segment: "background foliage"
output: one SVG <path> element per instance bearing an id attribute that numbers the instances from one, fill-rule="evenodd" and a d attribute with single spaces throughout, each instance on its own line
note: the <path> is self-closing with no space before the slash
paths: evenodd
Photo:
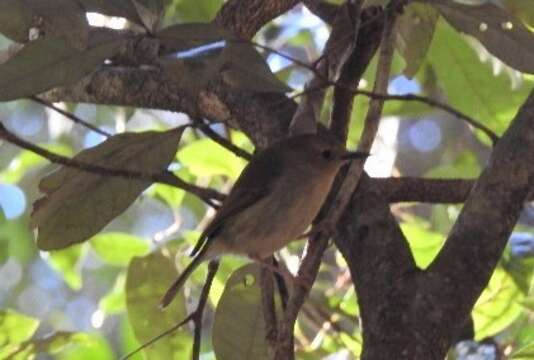
<path id="1" fill-rule="evenodd" d="M 206 270 L 198 270 L 170 308 L 163 313 L 155 307 L 166 288 L 189 260 L 186 255 L 213 211 L 196 197 L 169 185 L 113 179 L 102 185 L 102 175 L 83 175 L 66 190 L 61 172 L 48 175 L 56 167 L 31 152 L 0 141 L 0 358 L 115 359 L 177 324 L 194 308 Z M 444 100 L 501 135 L 533 86 L 534 42 L 534 8 L 529 0 L 470 1 L 479 7 L 466 12 L 467 5 L 438 0 L 411 5 L 400 19 L 393 73 L 388 91 L 392 94 L 424 94 Z M 196 130 L 172 131 L 117 136 L 106 142 L 107 150 L 86 151 L 106 139 L 103 135 L 79 126 L 55 112 L 27 99 L 0 103 L 0 121 L 16 134 L 55 153 L 71 156 L 84 151 L 79 158 L 111 166 L 131 163 L 131 158 L 143 153 L 140 170 L 170 170 L 189 182 L 226 191 L 247 163 Z M 163 4 L 146 1 L 63 1 L 45 2 L 56 7 L 41 12 L 54 36 L 66 38 L 60 42 L 46 37 L 23 49 L 0 67 L 0 100 L 12 100 L 38 93 L 57 85 L 73 82 L 107 59 L 119 40 L 105 33 L 89 33 L 77 6 L 121 17 L 152 29 L 173 24 L 211 21 L 223 2 L 176 0 Z M 410 102 L 388 102 L 378 140 L 366 169 L 371 176 L 403 175 L 442 178 L 475 178 L 487 160 L 491 145 L 486 135 L 441 110 Z M 514 360 L 534 357 L 533 295 L 532 274 L 534 267 L 534 209 L 527 205 L 500 263 L 472 313 L 476 341 L 464 342 L 451 357 L 477 353 L 491 360 L 492 343 Z M 167 29 L 162 36 L 176 52 L 224 39 L 232 45 L 176 61 L 164 57 L 161 64 L 170 76 L 186 68 L 189 78 L 175 79 L 195 92 L 223 70 L 228 84 L 247 91 L 287 92 L 286 84 L 298 91 L 311 76 L 308 70 L 269 51 L 254 52 L 252 47 L 231 42 L 232 38 L 208 24 Z M 242 259 L 226 257 L 212 287 L 203 331 L 202 353 L 205 359 L 268 359 L 256 267 Z M 325 256 L 320 276 L 299 318 L 296 345 L 299 359 L 345 359 L 358 357 L 361 341 L 354 290 L 342 258 L 332 246 Z M 300 5 L 263 28 L 254 40 L 309 64 L 320 54 L 328 35 L 328 26 Z M 404 203 L 392 206 L 419 266 L 425 268 L 439 251 L 461 205 L 431 205 Z M 184 114 L 145 109 L 62 103 L 61 107 L 111 134 L 169 129 L 188 122 Z M 20 28 L 31 28 L 31 9 L 5 0 L 0 3 L 0 46 L 11 54 L 14 42 L 27 42 L 27 33 Z M 191 351 L 192 334 L 187 325 L 135 355 L 134 359 L 185 359 Z M 494 22 L 506 27 L 490 6 L 516 16 L 512 26 L 528 34 L 483 31 Z M 213 124 L 213 129 L 251 153 L 254 147 L 243 133 Z M 368 100 L 362 99 L 353 115 L 349 146 L 356 144 Z M 280 253 L 290 269 L 296 269 L 303 242 L 296 242 Z M 91 13 L 88 22 L 125 27 L 125 20 Z M 374 70 L 369 68 L 361 87 L 372 85 Z M 36 245 L 30 223 L 39 226 L 39 239 Z M 35 206 L 30 220 L 31 205 L 44 194 L 49 197 Z M 96 219 L 87 220 L 93 208 L 98 210 Z M 21 79 L 21 68 L 34 70 Z"/>

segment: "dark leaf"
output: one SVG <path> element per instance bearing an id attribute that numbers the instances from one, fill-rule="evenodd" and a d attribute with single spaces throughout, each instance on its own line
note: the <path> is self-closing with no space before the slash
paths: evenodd
<path id="1" fill-rule="evenodd" d="M 260 277 L 260 266 L 256 264 L 249 264 L 235 271 L 227 281 L 222 295 L 217 306 L 213 327 L 213 346 L 217 360 L 246 360 L 253 359 L 258 360 L 271 359 L 267 345 L 261 298 L 261 289 L 259 285 Z"/>
<path id="2" fill-rule="evenodd" d="M 127 209 L 151 182 L 89 173 L 73 168 L 62 167 L 61 169 L 49 175 L 42 180 L 39 187 L 47 195 L 34 203 L 34 210 L 32 214 L 32 222 L 38 229 L 37 246 L 43 250 L 61 249 L 73 244 L 83 242 L 98 232 L 113 219 Z M 76 160 L 109 168 L 142 171 L 148 173 L 159 173 L 166 169 L 174 157 L 183 129 L 162 132 L 125 133 L 117 135 L 94 147 L 83 151 L 76 156 Z"/>
<path id="3" fill-rule="evenodd" d="M 422 64 L 429 48 L 434 34 L 435 25 L 439 15 L 435 9 L 428 5 L 424 4 L 414 4 L 408 6 L 403 14 L 398 20 L 396 25 L 397 29 L 396 46 L 400 53 L 406 61 L 406 66 L 403 72 L 409 78 L 413 78 L 418 71 Z"/>
<path id="4" fill-rule="evenodd" d="M 96 31 L 91 33 L 87 49 L 80 51 L 71 47 L 63 39 L 45 37 L 29 43 L 6 62 L 0 65 L 0 101 L 7 101 L 41 93 L 54 87 L 73 83 L 89 73 L 104 62 L 104 60 L 112 56 L 116 49 L 124 43 L 126 39 L 114 37 L 110 32 Z"/>
<path id="5" fill-rule="evenodd" d="M 504 9 L 491 3 L 486 3 L 476 6 L 465 5 L 446 0 L 431 0 L 432 4 L 436 7 L 446 20 L 458 30 L 466 33 L 478 39 L 487 49 L 491 53 L 513 68 L 526 73 L 534 73 L 534 34 L 524 26 L 522 22 Z"/>
<path id="6" fill-rule="evenodd" d="M 34 27 L 47 36 L 61 37 L 65 38 L 69 45 L 77 49 L 82 50 L 87 47 L 89 39 L 89 29 L 85 15 L 85 11 L 76 1 L 66 0 L 5 0 L 0 2 L 0 32 L 18 42 L 23 43 L 29 41 L 29 32 L 30 28 Z"/>

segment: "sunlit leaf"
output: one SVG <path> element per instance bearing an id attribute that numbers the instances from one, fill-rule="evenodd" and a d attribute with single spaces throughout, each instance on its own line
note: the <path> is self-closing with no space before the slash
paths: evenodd
<path id="1" fill-rule="evenodd" d="M 442 246 L 445 239 L 444 235 L 430 230 L 426 228 L 426 224 L 422 222 L 415 222 L 409 223 L 405 222 L 400 225 L 403 233 L 407 239 L 418 267 L 425 269 L 429 265 L 438 253 Z"/>
<path id="2" fill-rule="evenodd" d="M 466 151 L 461 153 L 452 161 L 447 164 L 434 167 L 426 174 L 428 177 L 445 179 L 450 178 L 450 179 L 457 178 L 476 178 L 481 172 L 480 165 L 475 155 L 472 152 Z"/>
<path id="3" fill-rule="evenodd" d="M 484 123 L 498 133 L 502 133 L 507 127 L 517 110 L 527 97 L 533 83 L 526 80 L 524 86 L 513 90 L 507 76 L 503 74 L 495 76 L 488 65 L 480 63 L 477 55 L 453 29 L 442 21 L 438 21 L 433 41 L 427 57 L 429 63 L 433 68 L 440 84 L 443 88 L 450 105 Z"/>
<path id="4" fill-rule="evenodd" d="M 47 195 L 35 203 L 32 218 L 33 223 L 38 229 L 37 246 L 43 250 L 58 249 L 84 241 L 98 232 L 113 219 L 129 207 L 142 191 L 149 186 L 151 182 L 88 173 L 72 168 L 64 167 L 42 179 L 40 186 L 41 190 Z M 166 169 L 174 157 L 183 128 L 160 132 L 126 133 L 117 135 L 94 147 L 83 151 L 74 158 L 79 161 L 94 164 L 109 168 L 142 171 L 148 173 L 159 173 Z"/>
<path id="5" fill-rule="evenodd" d="M 224 291 L 217 306 L 213 328 L 213 347 L 218 360 L 228 360 L 271 359 L 266 341 L 265 326 L 262 309 L 260 281 L 260 267 L 256 264 L 249 264 L 235 271 L 228 280 Z"/>
<path id="6" fill-rule="evenodd" d="M 38 354 L 54 355 L 68 347 L 85 346 L 88 342 L 88 335 L 81 333 L 74 333 L 61 331 L 52 333 L 40 338 L 32 339 L 27 340 L 15 346 L 8 347 L 7 358 L 11 360 L 23 360 L 36 358 Z M 0 356 L 2 356 L 2 350 L 0 350 Z"/>
<path id="7" fill-rule="evenodd" d="M 18 183 L 22 178 L 30 173 L 33 168 L 46 164 L 46 160 L 32 152 L 26 150 L 20 152 L 20 154 L 10 162 L 6 169 L 0 172 L 0 181 L 4 183 Z M 66 156 L 71 154 L 73 152 L 69 147 L 62 144 L 41 145 L 42 147 L 52 152 Z"/>
<path id="8" fill-rule="evenodd" d="M 0 344 L 13 344 L 20 343 L 30 338 L 35 332 L 39 324 L 38 320 L 12 310 L 8 309 L 6 310 L 0 310 Z"/>
<path id="9" fill-rule="evenodd" d="M 125 38 L 119 38 L 110 32 L 100 31 L 93 31 L 86 49 L 82 51 L 74 48 L 61 39 L 45 37 L 29 43 L 6 62 L 0 65 L 0 101 L 6 101 L 37 94 L 57 86 L 71 84 L 95 69 L 99 65 L 103 64 L 104 60 L 112 56 L 117 49 L 125 42 Z"/>
<path id="10" fill-rule="evenodd" d="M 126 300 L 128 316 L 138 342 L 143 343 L 160 334 L 179 322 L 187 316 L 183 293 L 179 293 L 172 303 L 164 310 L 159 309 L 159 304 L 163 295 L 178 274 L 175 265 L 175 252 L 167 249 L 162 249 L 141 258 L 134 258 L 129 264 L 126 285 Z M 190 355 L 190 334 L 183 328 L 158 341 L 144 350 L 148 359 L 187 359 Z"/>
<path id="11" fill-rule="evenodd" d="M 209 21 L 213 19 L 223 4 L 223 0 L 219 0 L 203 1 L 199 2 L 195 1 L 179 0 L 174 0 L 167 10 L 166 15 L 170 18 L 177 18 L 184 22 L 188 22 Z"/>
<path id="12" fill-rule="evenodd" d="M 149 251 L 149 244 L 143 239 L 124 233 L 103 233 L 95 236 L 90 239 L 91 248 L 106 262 L 113 265 L 124 266 L 128 264 L 133 257 L 146 255 Z"/>
<path id="13" fill-rule="evenodd" d="M 101 360 L 114 360 L 115 357 L 109 344 L 101 335 L 93 334 L 86 334 L 84 333 L 76 335 L 80 337 L 79 342 L 68 346 L 55 357 L 59 360 L 92 360 L 96 359 Z"/>
<path id="14" fill-rule="evenodd" d="M 177 156 L 181 164 L 187 167 L 193 175 L 200 177 L 210 177 L 216 175 L 224 175 L 234 179 L 238 177 L 245 165 L 245 161 L 226 149 L 209 139 L 202 139 L 193 142 L 184 147 L 178 152 Z"/>
<path id="15" fill-rule="evenodd" d="M 511 277 L 501 268 L 497 268 L 492 276 L 488 285 L 476 303 L 472 314 L 475 327 L 475 334 L 477 339 L 482 339 L 489 336 L 492 336 L 503 330 L 512 323 L 523 312 L 519 302 L 523 299 L 523 296 Z"/>
<path id="16" fill-rule="evenodd" d="M 513 352 L 510 356 L 510 360 L 530 360 L 534 359 L 534 341 L 529 344 Z"/>
<path id="17" fill-rule="evenodd" d="M 80 245 L 61 250 L 50 252 L 47 259 L 52 268 L 59 272 L 65 281 L 73 290 L 77 290 L 81 289 L 82 285 L 81 269 L 80 258 L 82 258 L 82 253 L 86 253 L 85 252 Z"/>
<path id="18" fill-rule="evenodd" d="M 105 296 L 100 299 L 99 303 L 98 308 L 103 311 L 107 314 L 116 314 L 121 312 L 126 308 L 125 291 L 124 293 L 125 288 L 126 278 L 125 274 L 122 273 L 117 276 L 114 286 Z"/>

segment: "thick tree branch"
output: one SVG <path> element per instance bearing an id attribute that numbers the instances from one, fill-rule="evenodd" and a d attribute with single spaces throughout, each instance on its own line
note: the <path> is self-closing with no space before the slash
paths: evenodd
<path id="1" fill-rule="evenodd" d="M 418 280 L 419 291 L 411 308 L 414 325 L 418 330 L 416 334 L 418 343 L 422 345 L 415 354 L 417 359 L 428 359 L 428 353 L 423 352 L 431 342 L 437 355 L 443 357 L 458 329 L 458 324 L 463 324 L 480 294 L 486 286 L 495 267 L 500 258 L 534 182 L 534 95 L 533 91 L 495 147 L 488 165 L 476 183 L 442 249 L 425 274 Z M 433 314 L 429 318 L 422 314 Z M 445 303 L 439 299 L 448 299 Z"/>
<path id="2" fill-rule="evenodd" d="M 363 348 L 362 359 L 371 360 L 401 359 L 406 345 L 413 342 L 408 331 L 398 331 L 404 328 L 404 313 L 410 302 L 414 290 L 410 286 L 411 276 L 418 272 L 409 247 L 396 221 L 390 211 L 388 203 L 383 199 L 378 189 L 373 186 L 368 177 L 363 175 L 358 188 L 338 225 L 334 242 L 348 264 L 357 293 L 363 329 Z"/>
<path id="3" fill-rule="evenodd" d="M 227 29 L 231 30 L 233 34 L 241 38 L 248 39 L 252 38 L 259 29 L 268 22 L 293 8 L 300 1 L 294 0 L 230 0 L 225 3 L 214 20 L 218 24 Z"/>

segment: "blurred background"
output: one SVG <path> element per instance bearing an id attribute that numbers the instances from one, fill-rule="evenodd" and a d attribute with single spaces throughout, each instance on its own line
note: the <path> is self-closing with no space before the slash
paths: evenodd
<path id="1" fill-rule="evenodd" d="M 134 349 L 142 339 L 132 328 L 145 314 L 125 297 L 136 283 L 148 281 L 132 259 L 149 259 L 149 253 L 165 244 L 175 246 L 179 265 L 188 263 L 187 252 L 213 211 L 193 196 L 165 185 L 153 185 L 126 211 L 89 242 L 51 253 L 38 251 L 34 243 L 30 217 L 33 202 L 42 196 L 38 189 L 40 178 L 57 168 L 38 156 L 0 141 L 0 308 L 5 318 L 14 323 L 20 340 L 41 339 L 32 345 L 38 359 L 115 359 Z M 486 136 L 449 114 L 414 103 L 388 102 L 380 127 L 379 136 L 365 168 L 373 177 L 416 176 L 443 178 L 475 178 L 484 166 L 492 149 Z M 444 23 L 440 23 L 426 63 L 412 80 L 403 75 L 404 63 L 397 53 L 388 92 L 392 94 L 423 94 L 464 106 L 461 97 L 479 96 L 478 90 L 442 80 L 452 73 L 475 73 L 492 85 L 492 94 L 483 94 L 492 112 L 490 117 L 484 108 L 464 109 L 498 133 L 504 131 L 534 79 L 511 70 L 487 53 L 474 41 L 459 36 Z M 527 204 L 498 268 L 473 312 L 475 338 L 460 343 L 451 354 L 452 359 L 498 359 L 499 353 L 508 355 L 534 341 L 532 279 L 534 248 L 533 234 L 534 208 Z M 356 359 L 361 345 L 359 315 L 349 274 L 339 253 L 331 246 L 326 255 L 320 276 L 300 317 L 296 343 L 299 359 Z M 77 125 L 54 111 L 28 100 L 0 103 L 0 121 L 19 136 L 59 154 L 72 156 L 105 140 L 104 136 Z M 246 163 L 196 131 L 186 130 L 171 170 L 190 182 L 227 191 Z M 303 6 L 298 6 L 264 28 L 254 40 L 309 64 L 320 55 L 329 34 L 329 28 Z M 403 203 L 391 205 L 410 243 L 419 266 L 426 267 L 438 252 L 462 205 L 427 205 Z M 112 134 L 128 131 L 163 130 L 189 122 L 187 115 L 155 110 L 61 103 L 56 105 Z M 175 0 L 167 7 L 165 23 L 210 21 L 223 3 L 217 0 L 201 1 Z M 215 305 L 231 272 L 247 262 L 242 259 L 226 257 L 216 279 L 204 325 L 203 359 L 215 359 L 210 339 Z M 310 72 L 282 57 L 263 51 L 271 69 L 297 93 L 310 78 Z M 357 97 L 348 147 L 356 147 L 368 100 Z M 204 267 L 194 276 L 183 303 L 185 309 L 194 309 L 205 271 Z M 251 142 L 239 132 L 215 124 L 213 129 L 249 151 L 254 151 Z M 292 271 L 297 268 L 303 244 L 297 241 L 279 254 Z M 191 330 L 186 327 L 173 336 L 182 351 L 174 355 L 176 359 L 185 359 L 191 345 Z M 124 19 L 87 14 L 92 25 L 120 28 L 128 25 Z M 366 90 L 372 86 L 374 65 L 359 85 Z M 9 336 L 7 321 L 0 318 L 0 343 Z M 156 277 L 166 271 L 148 260 Z M 456 49 L 450 52 L 443 47 L 454 37 Z M 329 96 L 323 110 L 325 122 L 331 105 Z M 1 37 L 0 48 L 9 47 L 9 40 Z M 134 359 L 142 359 L 146 354 L 137 354 Z M 502 96 L 510 99 L 504 106 Z"/>

